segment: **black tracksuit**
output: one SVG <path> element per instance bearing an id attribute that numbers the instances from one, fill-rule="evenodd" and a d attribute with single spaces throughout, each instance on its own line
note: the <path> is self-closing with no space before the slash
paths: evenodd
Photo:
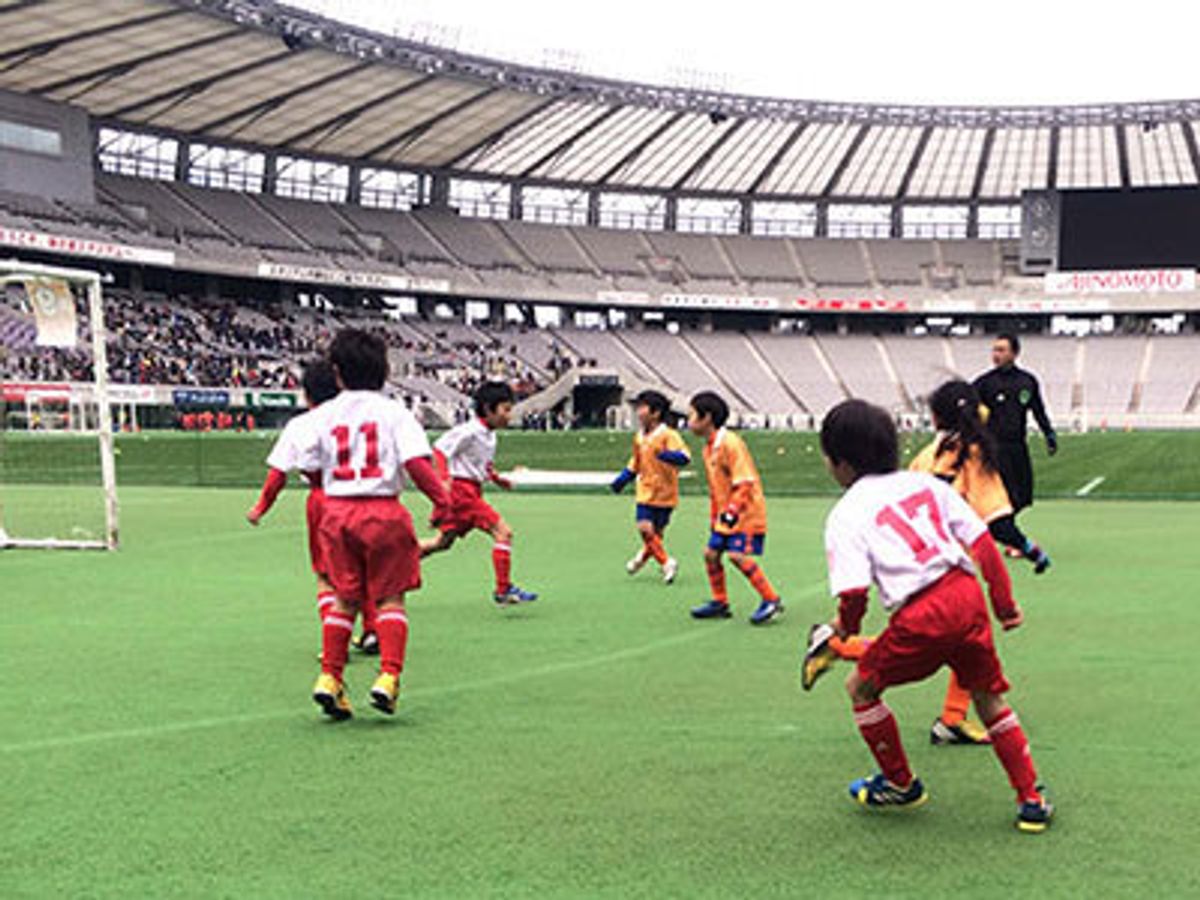
<path id="1" fill-rule="evenodd" d="M 999 452 L 998 467 L 1015 512 L 1028 507 L 1033 503 L 1033 472 L 1026 439 L 1027 429 L 1027 414 L 1031 412 L 1052 449 L 1056 444 L 1056 436 L 1043 404 L 1038 380 L 1034 375 L 1014 365 L 1009 367 L 995 368 L 978 378 L 974 384 L 983 403 L 989 409 L 988 428 L 997 440 Z"/>

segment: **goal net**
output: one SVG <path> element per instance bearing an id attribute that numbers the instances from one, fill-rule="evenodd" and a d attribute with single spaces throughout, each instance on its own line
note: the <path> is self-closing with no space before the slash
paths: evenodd
<path id="1" fill-rule="evenodd" d="M 95 272 L 0 259 L 0 548 L 116 549 L 119 534 L 112 418 L 109 401 L 101 277 Z"/>

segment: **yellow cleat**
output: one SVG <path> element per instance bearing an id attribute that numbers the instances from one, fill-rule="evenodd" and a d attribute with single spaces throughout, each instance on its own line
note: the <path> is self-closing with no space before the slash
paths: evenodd
<path id="1" fill-rule="evenodd" d="M 821 624 L 810 628 L 805 656 L 802 665 L 801 680 L 802 688 L 806 691 L 810 691 L 818 679 L 833 666 L 839 657 L 828 645 L 834 633 L 829 625 Z"/>
<path id="2" fill-rule="evenodd" d="M 378 710 L 388 715 L 392 715 L 396 712 L 399 690 L 399 679 L 397 675 L 382 672 L 375 681 L 370 691 L 370 703 Z"/>
<path id="3" fill-rule="evenodd" d="M 342 721 L 352 717 L 353 711 L 342 682 L 328 673 L 323 673 L 318 677 L 312 692 L 313 701 L 322 708 L 323 713 L 336 721 Z"/>
<path id="4" fill-rule="evenodd" d="M 946 725 L 940 717 L 934 723 L 931 729 L 930 736 L 931 744 L 937 746 L 960 745 L 991 745 L 991 739 L 987 729 L 980 724 L 970 720 L 964 720 L 954 725 Z"/>

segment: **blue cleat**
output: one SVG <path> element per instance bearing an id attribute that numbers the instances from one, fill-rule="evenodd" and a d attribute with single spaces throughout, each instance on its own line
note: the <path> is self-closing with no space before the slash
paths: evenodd
<path id="1" fill-rule="evenodd" d="M 891 782 L 882 773 L 868 778 L 854 780 L 849 787 L 850 796 L 854 801 L 867 808 L 916 808 L 926 803 L 929 797 L 920 779 L 915 778 L 909 788 L 901 788 Z"/>
<path id="2" fill-rule="evenodd" d="M 731 617 L 728 603 L 724 603 L 716 600 L 710 600 L 705 604 L 691 608 L 691 616 L 695 619 L 712 619 L 716 618 L 727 619 Z"/>
<path id="3" fill-rule="evenodd" d="M 507 591 L 494 594 L 493 597 L 494 601 L 498 607 L 503 607 L 532 602 L 538 600 L 538 594 L 526 591 L 513 584 Z"/>
<path id="4" fill-rule="evenodd" d="M 1038 801 L 1026 801 L 1019 805 L 1017 818 L 1015 824 L 1017 829 L 1023 833 L 1038 834 L 1045 832 L 1049 827 L 1053 818 L 1055 810 L 1054 806 L 1045 796 L 1045 786 L 1039 785 L 1037 789 L 1040 796 Z"/>
<path id="5" fill-rule="evenodd" d="M 767 623 L 785 610 L 781 600 L 771 601 L 763 600 L 749 619 L 751 625 L 762 625 Z"/>

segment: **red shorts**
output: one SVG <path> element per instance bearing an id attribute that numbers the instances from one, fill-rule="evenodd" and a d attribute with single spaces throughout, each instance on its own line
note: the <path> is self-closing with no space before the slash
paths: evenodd
<path id="1" fill-rule="evenodd" d="M 319 528 L 323 556 L 328 568 L 326 574 L 341 599 L 357 602 L 367 600 L 377 601 L 404 594 L 421 586 L 419 548 L 410 513 L 393 497 L 336 498 L 326 496 Z"/>
<path id="2" fill-rule="evenodd" d="M 491 531 L 501 520 L 501 515 L 483 499 L 481 485 L 473 481 L 462 479 L 454 479 L 450 488 L 450 518 L 439 526 L 440 531 L 461 537 L 473 530 Z"/>
<path id="3" fill-rule="evenodd" d="M 308 547 L 313 572 L 319 575 L 326 575 L 328 568 L 320 540 L 319 529 L 321 518 L 325 504 L 325 495 L 323 489 L 318 487 L 310 489 L 306 506 L 306 515 L 308 534 Z"/>
<path id="4" fill-rule="evenodd" d="M 892 616 L 886 628 L 870 645 L 858 663 L 858 674 L 880 691 L 892 686 L 924 680 L 946 664 L 952 669 L 965 689 L 1004 694 L 1010 689 L 994 646 L 991 624 L 984 595 L 976 578 L 960 569 L 954 569 L 908 602 Z"/>

